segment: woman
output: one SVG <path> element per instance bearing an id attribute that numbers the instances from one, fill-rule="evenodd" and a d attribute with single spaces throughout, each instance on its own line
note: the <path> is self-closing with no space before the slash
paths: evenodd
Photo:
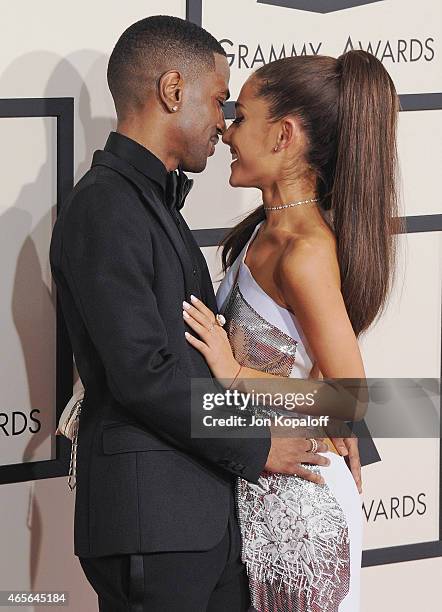
<path id="1" fill-rule="evenodd" d="M 284 377 L 366 378 L 357 340 L 383 310 L 392 283 L 395 259 L 394 231 L 398 232 L 395 175 L 397 159 L 396 128 L 399 103 L 393 82 L 379 60 L 365 51 L 349 51 L 337 59 L 325 56 L 283 58 L 260 68 L 243 85 L 236 106 L 236 118 L 222 137 L 232 154 L 230 185 L 261 189 L 263 203 L 230 232 L 223 243 L 222 262 L 225 276 L 217 292 L 218 307 L 226 319 L 226 329 L 214 324 L 216 316 L 197 299 L 184 303 L 183 317 L 193 333 L 186 332 L 187 341 L 204 355 L 215 377 L 232 380 L 232 389 L 248 379 Z M 329 452 L 331 463 L 327 468 L 312 467 L 326 480 L 323 485 L 290 476 L 263 472 L 258 486 L 238 478 L 237 503 L 243 542 L 243 558 L 248 571 L 253 607 L 261 612 L 323 611 L 358 612 L 361 547 L 361 506 L 357 488 L 342 456 Z"/>

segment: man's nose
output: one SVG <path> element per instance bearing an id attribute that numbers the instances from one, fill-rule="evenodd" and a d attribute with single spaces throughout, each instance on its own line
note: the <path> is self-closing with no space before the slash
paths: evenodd
<path id="1" fill-rule="evenodd" d="M 221 114 L 217 124 L 217 131 L 220 136 L 225 132 L 226 128 L 226 124 L 224 115 L 222 111 L 221 110 Z"/>
<path id="2" fill-rule="evenodd" d="M 222 142 L 227 145 L 231 144 L 230 143 L 230 127 L 223 132 L 222 138 Z"/>

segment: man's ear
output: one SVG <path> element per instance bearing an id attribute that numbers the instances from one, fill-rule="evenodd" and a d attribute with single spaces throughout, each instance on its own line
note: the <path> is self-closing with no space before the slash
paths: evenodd
<path id="1" fill-rule="evenodd" d="M 176 70 L 171 70 L 166 72 L 160 77 L 158 85 L 158 93 L 161 101 L 168 111 L 173 112 L 178 110 L 182 101 L 182 94 L 184 81 L 180 72 Z"/>

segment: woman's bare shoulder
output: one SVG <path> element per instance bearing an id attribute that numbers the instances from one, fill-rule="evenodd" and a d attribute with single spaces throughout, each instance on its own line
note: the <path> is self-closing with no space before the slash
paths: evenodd
<path id="1" fill-rule="evenodd" d="M 337 247 L 336 240 L 333 234 L 320 228 L 306 235 L 290 237 L 281 253 L 278 264 L 278 272 L 281 277 L 287 279 L 287 277 L 291 278 L 298 277 L 302 280 L 311 276 L 324 278 L 324 274 L 328 278 L 330 282 L 336 282 L 340 288 L 340 273 L 337 254 Z"/>

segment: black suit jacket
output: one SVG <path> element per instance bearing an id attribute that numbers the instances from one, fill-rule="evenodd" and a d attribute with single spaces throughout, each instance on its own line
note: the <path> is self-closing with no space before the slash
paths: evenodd
<path id="1" fill-rule="evenodd" d="M 74 532 L 74 553 L 79 556 L 89 557 L 113 554 L 163 551 L 208 550 L 221 539 L 227 524 L 231 491 L 236 475 L 256 483 L 271 447 L 268 429 L 264 438 L 194 438 L 190 430 L 191 377 L 213 379 L 204 358 L 185 339 L 181 302 L 194 293 L 216 312 L 216 302 L 205 260 L 182 216 L 168 209 L 155 182 L 125 157 L 124 136 L 111 136 L 104 150 L 94 153 L 92 167 L 79 182 L 64 204 L 55 224 L 50 249 L 50 264 L 70 337 L 77 367 L 85 388 L 85 395 L 79 424 Z M 131 141 L 129 151 L 141 146 Z"/>

